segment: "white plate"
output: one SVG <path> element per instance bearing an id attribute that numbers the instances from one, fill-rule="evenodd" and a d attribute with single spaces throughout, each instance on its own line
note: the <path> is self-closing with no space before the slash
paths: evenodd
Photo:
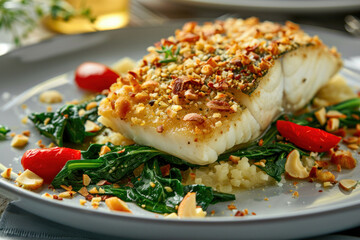
<path id="1" fill-rule="evenodd" d="M 246 209 L 257 214 L 244 217 L 231 217 L 232 212 L 227 209 L 228 202 L 209 207 L 208 211 L 215 210 L 216 217 L 194 220 L 166 220 L 155 214 L 149 213 L 134 205 L 129 206 L 136 213 L 132 215 L 111 212 L 104 207 L 95 210 L 88 206 L 80 206 L 78 199 L 59 201 L 45 199 L 40 197 L 42 192 L 31 192 L 20 189 L 11 182 L 0 179 L 0 192 L 16 200 L 18 206 L 43 217 L 70 226 L 99 233 L 126 237 L 168 239 L 201 238 L 213 239 L 250 238 L 300 238 L 335 232 L 360 225 L 360 187 L 349 194 L 336 187 L 318 192 L 322 188 L 306 182 L 299 183 L 296 189 L 291 181 L 281 187 L 277 186 L 243 192 L 237 196 L 236 206 L 240 209 Z M 38 102 L 38 93 L 46 89 L 55 88 L 62 92 L 67 100 L 81 97 L 83 93 L 74 86 L 72 72 L 83 61 L 94 61 L 110 64 L 123 57 L 128 56 L 138 60 L 145 52 L 146 47 L 171 34 L 178 25 L 170 26 L 129 29 L 56 38 L 40 44 L 20 49 L 0 58 L 0 82 L 1 86 L 0 103 L 0 123 L 9 126 L 13 131 L 18 133 L 28 129 L 34 130 L 31 124 L 26 125 L 20 124 L 20 119 L 32 111 L 45 111 L 47 106 Z M 337 46 L 344 57 L 348 58 L 360 55 L 360 42 L 341 33 L 312 27 L 305 27 L 310 34 L 318 34 L 327 44 Z M 24 151 L 11 148 L 10 141 L 0 141 L 1 162 L 17 171 L 22 170 L 20 159 Z M 339 177 L 360 180 L 360 167 L 352 171 L 343 171 Z M 30 142 L 26 149 L 35 148 L 38 139 L 48 142 L 45 138 L 40 136 L 36 131 L 32 131 Z M 299 198 L 294 199 L 290 190 L 299 191 Z M 22 104 L 27 104 L 27 109 L 23 109 Z M 6 98 L 7 92 L 11 95 L 10 99 Z M 268 197 L 269 201 L 263 199 Z"/>
<path id="2" fill-rule="evenodd" d="M 345 12 L 354 11 L 360 8 L 360 2 L 356 0 L 290 0 L 171 0 L 178 3 L 189 5 L 209 7 L 223 9 L 239 10 L 264 11 L 268 12 L 305 13 L 312 13 Z"/>

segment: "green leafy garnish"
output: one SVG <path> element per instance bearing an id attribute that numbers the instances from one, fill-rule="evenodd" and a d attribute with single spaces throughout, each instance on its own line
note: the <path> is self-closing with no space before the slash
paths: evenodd
<path id="1" fill-rule="evenodd" d="M 101 187 L 104 189 L 104 193 L 99 193 L 105 195 L 113 195 L 118 197 L 125 201 L 130 201 L 135 202 L 144 209 L 154 212 L 161 213 L 169 213 L 176 212 L 176 206 L 178 206 L 187 192 L 196 192 L 197 205 L 202 207 L 205 211 L 210 204 L 225 201 L 231 201 L 235 199 L 234 194 L 226 194 L 213 191 L 211 187 L 207 187 L 203 185 L 197 185 L 199 184 L 184 186 L 181 183 L 181 179 L 171 177 L 163 177 L 160 170 L 159 164 L 157 159 L 155 159 L 145 163 L 142 173 L 139 177 L 134 177 L 131 181 L 134 187 L 129 187 L 115 188 L 111 185 L 106 185 Z M 94 187 L 98 189 L 101 188 L 97 186 L 89 186 L 89 190 Z M 175 172 L 180 171 L 176 168 L 172 168 Z"/>
<path id="2" fill-rule="evenodd" d="M 55 112 L 33 113 L 28 116 L 30 120 L 34 123 L 36 128 L 40 131 L 41 134 L 47 137 L 52 139 L 59 147 L 63 146 L 63 142 L 66 141 L 73 143 L 79 144 L 83 142 L 86 136 L 93 136 L 97 134 L 97 132 L 86 132 L 84 124 L 88 120 L 95 122 L 97 125 L 102 126 L 98 121 L 97 123 L 98 115 L 97 111 L 98 107 L 95 107 L 89 110 L 86 110 L 86 105 L 90 102 L 94 101 L 99 103 L 106 96 L 102 95 L 98 95 L 92 100 L 88 102 L 82 104 L 76 105 L 65 105 Z M 79 113 L 80 110 L 84 111 L 84 114 L 80 116 Z"/>
<path id="3" fill-rule="evenodd" d="M 85 160 L 76 160 L 68 161 L 64 167 L 53 180 L 52 185 L 57 188 L 61 185 L 71 185 L 74 189 L 78 189 L 82 187 L 82 174 L 86 174 L 94 181 L 106 180 L 113 183 L 120 181 L 124 177 L 130 174 L 138 167 L 142 164 L 156 157 L 160 157 L 159 159 L 175 164 L 186 164 L 185 162 L 168 154 L 151 147 L 138 145 L 122 146 L 115 146 L 109 143 L 105 145 L 111 149 L 111 151 L 102 156 L 99 156 L 100 149 L 104 145 L 98 144 L 91 144 L 87 151 L 82 151 L 82 155 Z"/>
<path id="4" fill-rule="evenodd" d="M 6 138 L 6 134 L 11 131 L 10 130 L 10 129 L 5 126 L 4 126 L 0 124 L 0 140 L 2 140 Z"/>
<path id="5" fill-rule="evenodd" d="M 26 38 L 29 33 L 34 30 L 38 23 L 38 18 L 48 14 L 54 19 L 59 18 L 65 21 L 67 21 L 76 16 L 82 16 L 92 22 L 96 19 L 91 15 L 91 10 L 85 6 L 78 10 L 76 10 L 68 3 L 64 0 L 52 0 L 48 1 L 34 0 L 0 0 L 0 30 L 4 30 L 8 32 L 13 36 L 14 42 L 17 45 L 21 45 L 21 38 Z M 24 31 L 19 33 L 18 26 L 21 26 Z"/>
<path id="6" fill-rule="evenodd" d="M 161 46 L 162 50 L 156 50 L 156 52 L 165 54 L 163 59 L 158 62 L 161 63 L 166 63 L 175 62 L 177 61 L 177 57 L 179 54 L 180 50 L 180 46 L 178 46 L 174 54 L 172 50 L 174 46 L 175 45 L 167 46 L 163 46 L 163 45 Z"/>

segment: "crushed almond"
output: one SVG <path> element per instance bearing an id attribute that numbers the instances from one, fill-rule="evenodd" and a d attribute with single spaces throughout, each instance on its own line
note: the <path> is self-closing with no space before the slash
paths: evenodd
<path id="1" fill-rule="evenodd" d="M 6 168 L 1 174 L 2 177 L 6 179 L 11 179 L 12 168 Z"/>
<path id="2" fill-rule="evenodd" d="M 48 90 L 50 91 L 46 91 L 40 94 L 39 98 L 40 102 L 45 103 L 51 104 L 55 103 L 59 103 L 63 101 L 63 97 L 61 93 L 55 90 Z"/>
<path id="3" fill-rule="evenodd" d="M 21 148 L 25 147 L 28 143 L 29 138 L 28 137 L 21 134 L 16 134 L 18 135 L 15 135 L 11 142 L 11 146 L 17 148 Z"/>

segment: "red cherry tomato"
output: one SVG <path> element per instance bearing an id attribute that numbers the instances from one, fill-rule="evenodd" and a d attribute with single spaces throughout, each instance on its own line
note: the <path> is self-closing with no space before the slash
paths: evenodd
<path id="1" fill-rule="evenodd" d="M 75 81 L 78 86 L 82 89 L 94 92 L 101 92 L 102 90 L 109 89 L 112 84 L 115 83 L 119 75 L 115 72 L 105 65 L 99 63 L 91 62 L 86 62 L 77 67 L 75 74 Z"/>
<path id="2" fill-rule="evenodd" d="M 336 146 L 340 142 L 341 138 L 320 129 L 299 125 L 288 121 L 278 120 L 277 123 L 277 129 L 282 136 L 286 138 L 292 143 L 301 148 L 309 151 L 318 152 L 325 152 Z"/>
<path id="3" fill-rule="evenodd" d="M 69 160 L 74 160 L 81 159 L 81 152 L 82 151 L 68 148 L 56 147 L 55 148 L 41 149 L 35 149 L 27 150 L 24 154 L 21 160 L 21 163 L 24 169 L 24 170 L 28 169 L 35 173 L 42 178 L 43 178 L 46 183 L 51 183 L 55 177 Z"/>

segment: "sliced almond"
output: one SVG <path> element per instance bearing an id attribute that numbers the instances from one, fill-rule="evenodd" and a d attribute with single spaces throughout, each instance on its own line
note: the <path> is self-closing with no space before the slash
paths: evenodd
<path id="1" fill-rule="evenodd" d="M 78 192 L 79 193 L 83 196 L 85 197 L 89 195 L 89 193 L 86 187 L 82 187 Z"/>
<path id="2" fill-rule="evenodd" d="M 86 110 L 90 110 L 96 107 L 97 107 L 97 102 L 91 102 L 86 105 Z"/>
<path id="3" fill-rule="evenodd" d="M 347 191 L 349 191 L 353 189 L 357 186 L 358 182 L 352 179 L 343 179 L 339 181 L 339 186 L 343 189 Z"/>
<path id="4" fill-rule="evenodd" d="M 327 118 L 346 118 L 346 115 L 343 114 L 338 111 L 334 110 L 331 110 L 327 112 L 326 115 Z"/>
<path id="5" fill-rule="evenodd" d="M 325 125 L 326 121 L 326 111 L 324 107 L 314 113 L 316 118 L 320 124 L 321 125 Z"/>
<path id="6" fill-rule="evenodd" d="M 11 178 L 12 168 L 6 168 L 1 174 L 2 177 L 6 179 L 10 179 Z"/>
<path id="7" fill-rule="evenodd" d="M 40 188 L 43 184 L 43 179 L 33 172 L 28 169 L 21 174 L 21 175 L 16 178 L 16 182 L 22 187 L 26 189 L 33 190 Z"/>
<path id="8" fill-rule="evenodd" d="M 304 179 L 305 178 L 309 177 L 309 173 L 306 168 L 302 165 L 300 158 L 300 154 L 297 150 L 293 150 L 288 154 L 287 159 L 285 165 L 285 170 L 288 175 L 294 178 Z"/>
<path id="9" fill-rule="evenodd" d="M 326 129 L 325 127 L 326 131 L 331 132 L 338 130 L 340 125 L 340 122 L 338 118 L 330 118 L 327 122 Z"/>
<path id="10" fill-rule="evenodd" d="M 101 129 L 100 126 L 93 122 L 89 120 L 88 119 L 85 123 L 85 131 L 88 132 L 97 132 Z"/>
<path id="11" fill-rule="evenodd" d="M 105 146 L 102 146 L 100 150 L 99 155 L 102 156 L 111 151 L 111 150 L 108 146 L 104 145 Z"/>
<path id="12" fill-rule="evenodd" d="M 188 192 L 186 196 L 183 199 L 179 206 L 178 211 L 178 216 L 181 218 L 202 218 L 206 216 L 206 212 L 204 211 L 200 208 L 196 208 L 196 193 L 194 192 Z"/>
<path id="13" fill-rule="evenodd" d="M 94 194 L 98 194 L 99 193 L 96 187 L 94 187 L 88 191 L 90 192 L 88 193 Z"/>
<path id="14" fill-rule="evenodd" d="M 118 211 L 132 213 L 130 209 L 129 209 L 127 204 L 119 198 L 115 197 L 112 197 L 105 200 L 105 204 L 107 205 L 110 210 L 114 211 Z"/>
<path id="15" fill-rule="evenodd" d="M 169 219 L 177 219 L 178 217 L 179 216 L 175 213 L 171 213 L 171 214 L 165 216 L 164 218 Z"/>
<path id="16" fill-rule="evenodd" d="M 88 186 L 90 184 L 91 180 L 91 179 L 87 174 L 83 174 L 83 184 L 84 186 Z"/>

